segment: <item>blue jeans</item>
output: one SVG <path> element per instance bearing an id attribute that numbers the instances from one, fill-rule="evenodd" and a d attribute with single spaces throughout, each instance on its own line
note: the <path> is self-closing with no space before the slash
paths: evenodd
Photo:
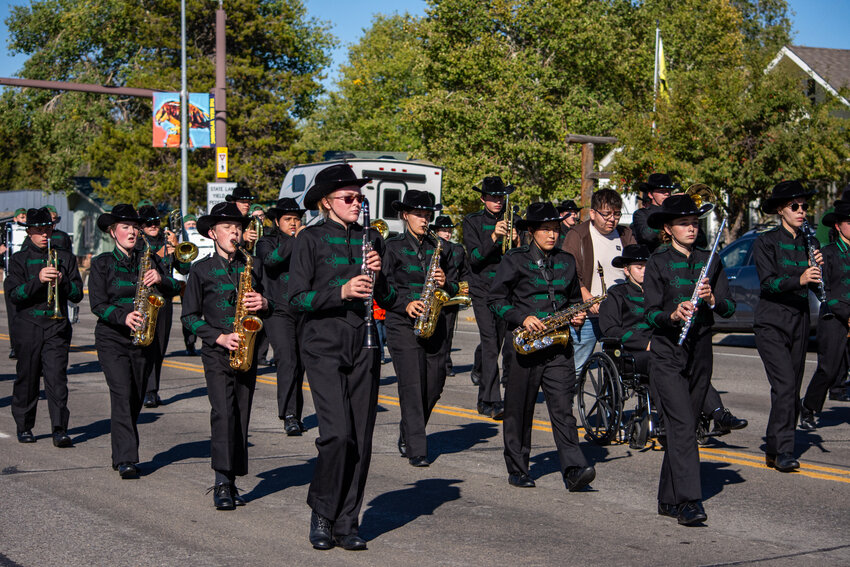
<path id="1" fill-rule="evenodd" d="M 582 367 L 593 352 L 600 335 L 600 331 L 598 317 L 588 317 L 580 330 L 580 336 L 571 325 L 570 330 L 574 352 L 574 358 L 576 370 L 576 374 L 578 375 Z"/>

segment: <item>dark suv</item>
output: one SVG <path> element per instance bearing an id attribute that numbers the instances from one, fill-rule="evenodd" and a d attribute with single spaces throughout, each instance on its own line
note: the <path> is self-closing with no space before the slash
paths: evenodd
<path id="1" fill-rule="evenodd" d="M 714 330 L 724 332 L 753 332 L 754 312 L 759 300 L 760 290 L 760 284 L 753 258 L 752 250 L 754 242 L 759 234 L 767 230 L 771 230 L 775 226 L 768 226 L 749 231 L 718 252 L 724 266 L 729 281 L 729 285 L 733 299 L 737 302 L 737 310 L 730 318 L 726 319 L 715 317 Z M 811 291 L 809 297 L 811 324 L 811 333 L 815 332 L 818 320 L 819 300 Z"/>

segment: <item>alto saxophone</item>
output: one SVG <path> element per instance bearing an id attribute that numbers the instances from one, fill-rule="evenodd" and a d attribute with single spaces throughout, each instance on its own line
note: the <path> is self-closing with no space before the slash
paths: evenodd
<path id="1" fill-rule="evenodd" d="M 420 299 L 424 304 L 424 310 L 416 319 L 414 325 L 414 334 L 421 338 L 430 338 L 436 330 L 436 325 L 441 309 L 450 298 L 445 291 L 437 287 L 435 279 L 439 265 L 443 241 L 428 228 L 427 235 L 433 235 L 437 243 L 429 267 Z"/>
<path id="2" fill-rule="evenodd" d="M 134 311 L 141 313 L 143 321 L 132 333 L 132 344 L 136 346 L 148 346 L 153 342 L 157 321 L 158 312 L 165 302 L 164 297 L 143 283 L 145 274 L 152 268 L 151 249 L 150 244 L 146 237 L 142 234 L 145 245 L 138 271 L 138 279 L 134 303 Z"/>
<path id="3" fill-rule="evenodd" d="M 521 326 L 513 331 L 513 345 L 518 354 L 528 354 L 548 347 L 554 344 L 568 345 L 570 338 L 569 330 L 560 330 L 569 324 L 570 320 L 577 315 L 604 301 L 607 296 L 607 290 L 604 279 L 602 266 L 599 262 L 597 270 L 601 281 L 602 294 L 591 298 L 584 302 L 555 313 L 540 320 L 547 328 L 542 331 L 529 331 Z"/>
<path id="4" fill-rule="evenodd" d="M 460 281 L 458 284 L 458 294 L 452 297 L 442 305 L 445 307 L 457 305 L 461 309 L 467 309 L 471 304 L 471 299 L 469 295 L 469 284 L 465 281 Z"/>
<path id="5" fill-rule="evenodd" d="M 236 310 L 234 318 L 234 332 L 239 335 L 239 343 L 237 349 L 230 352 L 229 364 L 231 368 L 240 371 L 248 371 L 252 365 L 254 353 L 254 345 L 257 333 L 263 328 L 263 321 L 258 317 L 248 313 L 244 303 L 246 294 L 253 292 L 252 281 L 252 274 L 254 257 L 246 251 L 244 247 L 240 247 L 237 242 L 233 241 L 237 248 L 242 250 L 246 259 L 244 269 L 239 279 L 239 287 L 237 297 Z"/>
<path id="6" fill-rule="evenodd" d="M 47 303 L 52 306 L 53 313 L 50 318 L 58 320 L 65 318 L 61 311 L 58 286 L 58 279 L 52 280 L 48 283 L 47 294 Z M 47 243 L 47 266 L 55 268 L 58 270 L 59 266 L 58 261 L 56 249 L 51 248 L 50 239 L 48 236 Z"/>

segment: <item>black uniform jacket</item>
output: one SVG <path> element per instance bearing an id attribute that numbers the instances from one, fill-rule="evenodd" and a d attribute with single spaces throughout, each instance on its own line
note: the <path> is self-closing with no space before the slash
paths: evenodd
<path id="1" fill-rule="evenodd" d="M 753 247 L 753 256 L 760 282 L 760 299 L 788 306 L 804 311 L 808 311 L 808 294 L 809 286 L 813 291 L 817 291 L 817 284 L 801 285 L 799 280 L 800 276 L 809 266 L 807 242 L 806 236 L 801 231 L 795 236 L 781 226 L 758 235 Z"/>
<path id="2" fill-rule="evenodd" d="M 846 324 L 850 318 L 850 246 L 839 237 L 838 241 L 824 246 L 821 250 L 824 261 L 824 283 L 829 310 L 835 315 L 837 319 Z M 825 312 L 823 305 L 820 311 Z"/>
<path id="3" fill-rule="evenodd" d="M 641 351 L 646 350 L 652 335 L 652 330 L 645 317 L 645 301 L 643 289 L 630 280 L 613 286 L 607 289 L 607 298 L 600 304 L 599 315 L 599 323 L 603 336 L 619 339 L 627 350 Z"/>
<path id="4" fill-rule="evenodd" d="M 183 326 L 201 339 L 205 346 L 213 347 L 227 353 L 225 348 L 216 344 L 216 340 L 220 335 L 233 333 L 240 278 L 245 269 L 245 257 L 238 251 L 230 262 L 216 253 L 209 257 L 195 263 L 190 270 L 183 299 L 181 319 Z M 255 258 L 252 273 L 252 290 L 262 294 L 269 300 L 268 310 L 252 313 L 262 318 L 271 314 L 274 308 L 274 302 L 265 295 L 262 284 L 262 268 Z"/>
<path id="5" fill-rule="evenodd" d="M 488 297 L 488 305 L 493 312 L 507 322 L 509 328 L 513 329 L 522 325 L 527 316 L 533 315 L 541 319 L 582 301 L 579 282 L 576 273 L 576 263 L 573 255 L 556 248 L 547 255 L 534 243 L 509 250 L 500 264 Z"/>
<path id="6" fill-rule="evenodd" d="M 47 247 L 41 249 L 30 243 L 19 251 L 11 256 L 9 273 L 4 283 L 5 292 L 16 307 L 16 319 L 22 319 L 44 327 L 55 324 L 57 320 L 50 318 L 54 315 L 53 305 L 47 303 L 48 284 L 39 280 L 39 273 L 47 264 Z M 60 311 L 67 318 L 67 300 L 77 304 L 83 297 L 83 288 L 75 257 L 69 250 L 56 249 L 58 268 L 62 276 L 58 286 Z"/>
<path id="7" fill-rule="evenodd" d="M 127 315 L 133 311 L 141 254 L 134 250 L 131 256 L 126 255 L 116 247 L 113 251 L 101 254 L 92 259 L 88 285 L 91 310 L 98 318 L 98 328 L 109 328 L 126 337 L 130 337 L 130 329 L 124 323 Z M 179 282 L 166 275 L 159 257 L 152 254 L 152 268 L 158 271 L 162 277 L 161 282 L 154 287 L 163 297 L 172 297 L 181 291 Z"/>
<path id="8" fill-rule="evenodd" d="M 685 256 L 671 245 L 663 245 L 654 252 L 647 263 L 644 282 L 644 288 L 646 319 L 655 333 L 678 339 L 682 323 L 670 321 L 670 317 L 680 303 L 691 299 L 699 275 L 709 256 L 709 251 L 695 247 L 689 256 Z M 716 256 L 707 276 L 715 298 L 715 306 L 712 310 L 705 301 L 700 302 L 688 336 L 696 336 L 703 331 L 709 332 L 714 321 L 713 312 L 726 319 L 735 312 L 736 304 L 730 294 L 726 275 L 719 257 Z"/>
<path id="9" fill-rule="evenodd" d="M 503 211 L 497 217 L 486 209 L 482 209 L 466 216 L 463 220 L 463 241 L 466 249 L 470 270 L 469 282 L 471 291 L 477 295 L 486 296 L 496 275 L 496 270 L 502 258 L 502 247 L 501 238 L 494 242 L 492 236 L 497 222 L 503 219 Z"/>
<path id="10" fill-rule="evenodd" d="M 397 298 L 392 307 L 387 310 L 407 318 L 406 307 L 411 301 L 420 299 L 429 267 L 436 249 L 435 237 L 426 236 L 421 242 L 406 229 L 405 232 L 386 240 L 386 249 L 383 259 L 383 266 L 389 285 L 397 292 Z M 453 254 L 450 248 L 452 244 L 441 239 L 442 244 L 439 264 L 446 274 L 446 284 L 442 288 L 452 297 L 458 290 L 457 281 L 450 279 L 450 275 L 456 279 L 456 270 L 450 265 Z M 414 320 L 409 318 L 412 326 Z"/>
<path id="11" fill-rule="evenodd" d="M 305 313 L 307 320 L 334 317 L 342 318 L 354 328 L 363 324 L 366 311 L 365 301 L 361 299 L 343 300 L 341 296 L 341 287 L 352 278 L 361 274 L 363 257 L 363 227 L 357 223 L 350 224 L 347 228 L 331 219 L 324 219 L 317 224 L 307 227 L 299 233 L 290 262 L 289 304 L 297 312 Z M 397 298 L 397 293 L 387 282 L 384 266 L 377 276 L 373 292 L 374 299 L 383 308 L 390 309 Z M 368 238 L 377 252 L 383 256 L 384 243 L 375 230 L 369 229 Z"/>
<path id="12" fill-rule="evenodd" d="M 648 207 L 637 209 L 633 214 L 631 227 L 636 243 L 645 245 L 652 253 L 660 244 L 660 231 L 649 227 L 647 221 L 650 214 L 657 211 L 661 210 L 660 206 L 651 203 Z"/>
<path id="13" fill-rule="evenodd" d="M 170 274 L 173 263 L 174 270 L 183 275 L 188 275 L 191 266 L 190 262 L 181 263 L 176 261 L 173 254 L 167 254 L 159 255 L 160 251 L 166 244 L 166 238 L 164 232 L 161 231 L 157 237 L 145 236 L 150 244 L 152 254 L 159 256 L 161 263 L 166 274 Z M 140 237 L 137 241 L 135 249 L 140 252 L 145 249 L 145 242 Z"/>
<path id="14" fill-rule="evenodd" d="M 262 274 L 264 287 L 267 295 L 273 299 L 275 306 L 275 312 L 282 313 L 289 309 L 288 283 L 290 276 L 290 261 L 296 238 L 286 234 L 278 230 L 270 234 L 262 237 L 256 243 L 256 258 L 262 262 L 263 270 Z"/>
<path id="15" fill-rule="evenodd" d="M 453 280 L 458 282 L 463 281 L 469 282 L 469 267 L 466 250 L 462 244 L 444 241 L 444 247 L 450 248 L 451 252 L 451 258 L 449 262 L 449 268 L 452 272 Z M 447 281 L 450 274 L 447 271 Z"/>

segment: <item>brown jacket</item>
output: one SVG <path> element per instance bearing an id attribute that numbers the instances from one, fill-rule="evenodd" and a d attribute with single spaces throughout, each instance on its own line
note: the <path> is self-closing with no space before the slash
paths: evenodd
<path id="1" fill-rule="evenodd" d="M 590 229 L 591 221 L 587 220 L 573 227 L 567 234 L 561 248 L 574 256 L 577 266 L 577 275 L 582 286 L 589 290 L 594 272 L 595 264 Z M 615 228 L 619 233 L 622 247 L 637 243 L 630 228 L 624 225 L 619 225 Z"/>

